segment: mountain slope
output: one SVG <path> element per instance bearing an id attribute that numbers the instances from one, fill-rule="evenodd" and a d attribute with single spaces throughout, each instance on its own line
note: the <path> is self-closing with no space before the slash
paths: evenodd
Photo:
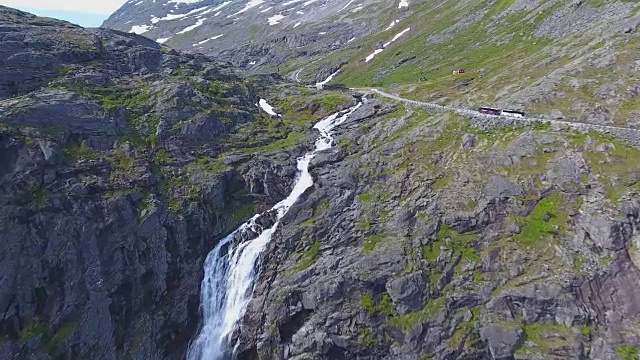
<path id="1" fill-rule="evenodd" d="M 408 6 L 404 1 L 396 2 L 369 0 L 362 1 L 314 0 L 264 1 L 260 0 L 238 1 L 203 0 L 199 1 L 133 1 L 129 1 L 104 22 L 103 26 L 124 31 L 133 31 L 178 49 L 201 52 L 230 61 L 235 65 L 250 68 L 276 68 L 290 58 L 301 56 L 305 57 L 325 54 L 386 27 L 394 20 L 407 12 Z"/>
<path id="2" fill-rule="evenodd" d="M 88 30 L 57 20 L 42 18 L 0 6 L 0 171 L 0 309 L 0 359 L 176 359 L 183 358 L 188 344 L 199 326 L 199 299 L 203 259 L 222 237 L 254 213 L 277 202 L 288 192 L 296 172 L 295 159 L 313 139 L 309 131 L 314 121 L 352 102 L 351 96 L 337 93 L 316 94 L 306 89 L 279 88 L 274 77 L 244 77 L 206 57 L 181 54 L 140 36 L 102 29 Z M 256 105 L 259 95 L 281 100 L 283 118 L 271 118 Z"/>
<path id="3" fill-rule="evenodd" d="M 603 132 L 578 132 L 564 123 L 522 122 L 516 118 L 463 116 L 394 102 L 371 93 L 335 132 L 337 146 L 315 155 L 309 165 L 315 181 L 281 220 L 260 259 L 260 274 L 246 312 L 230 338 L 238 359 L 528 359 L 630 360 L 640 356 L 639 184 L 638 137 L 631 143 Z M 0 304 L 7 309 L 2 317 L 0 351 L 6 358 L 182 358 L 201 321 L 198 307 L 204 257 L 235 225 L 281 200 L 291 188 L 297 158 L 311 145 L 310 127 L 317 120 L 354 102 L 349 92 L 318 91 L 284 82 L 276 75 L 247 76 L 202 55 L 188 55 L 127 32 L 83 29 L 2 8 L 0 72 L 19 80 L 0 86 L 0 103 L 2 208 L 0 230 L 3 238 Z M 373 85 L 401 96 L 465 109 L 485 105 L 525 109 L 529 114 L 634 128 L 638 6 L 637 1 L 525 0 L 386 2 L 228 2 L 182 1 L 130 1 L 105 24 L 126 31 L 134 30 L 185 50 L 206 39 L 203 50 L 255 72 L 275 70 L 305 84 L 322 80 L 340 68 L 333 81 L 366 94 Z M 265 97 L 283 117 L 267 116 L 255 103 Z M 248 229 L 238 248 L 273 222 Z"/>
<path id="4" fill-rule="evenodd" d="M 640 169 L 637 160 L 640 150 L 602 133 L 578 133 L 557 125 L 517 126 L 509 119 L 473 119 L 371 100 L 338 130 L 339 147 L 311 162 L 316 183 L 285 219 L 265 253 L 264 269 L 237 338 L 240 359 L 579 359 L 624 360 L 637 358 L 640 348 L 638 288 L 640 281 L 638 242 Z"/>
<path id="5" fill-rule="evenodd" d="M 335 81 L 354 87 L 372 86 L 387 88 L 409 98 L 470 107 L 491 106 L 521 109 L 538 116 L 604 124 L 638 127 L 636 50 L 640 38 L 637 33 L 640 5 L 634 1 L 568 1 L 556 0 L 524 1 L 453 1 L 427 1 L 393 29 L 369 38 L 355 46 L 340 50 L 319 61 L 321 68 L 331 64 L 346 64 Z M 303 69 L 298 76 L 302 79 L 313 78 L 318 69 L 301 62 L 291 65 Z M 366 60 L 383 42 L 387 42 L 402 30 L 411 29 L 370 60 Z M 466 74 L 452 74 L 456 69 L 466 69 Z"/>
<path id="6" fill-rule="evenodd" d="M 236 15 L 252 2 L 144 3 L 129 2 L 106 22 L 106 26 L 129 32 L 136 23 L 154 26 L 145 35 L 167 38 L 207 17 L 202 26 L 172 38 L 167 44 L 178 48 L 204 52 L 255 71 L 277 71 L 303 83 L 315 83 L 323 80 L 338 69 L 343 69 L 333 81 L 352 87 L 378 87 L 390 89 L 406 97 L 467 107 L 490 106 L 520 109 L 540 117 L 559 118 L 583 122 L 640 127 L 640 110 L 637 106 L 637 68 L 635 52 L 638 45 L 639 4 L 635 1 L 502 0 L 476 1 L 450 0 L 441 1 L 425 0 L 405 3 L 384 2 L 339 2 L 329 1 L 308 2 L 255 2 L 256 6 Z M 175 18 L 182 14 L 197 10 L 195 14 L 176 20 L 150 22 L 152 17 Z M 267 25 L 272 12 L 286 15 L 278 25 Z M 209 11 L 226 3 L 218 17 L 212 16 Z M 466 69 L 465 74 L 451 74 L 456 69 Z M 196 43 L 213 38 L 202 45 Z"/>

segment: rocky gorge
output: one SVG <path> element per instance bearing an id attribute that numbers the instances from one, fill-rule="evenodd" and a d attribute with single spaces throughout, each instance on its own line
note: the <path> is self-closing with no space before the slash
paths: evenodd
<path id="1" fill-rule="evenodd" d="M 140 36 L 100 29 L 84 29 L 70 24 L 0 7 L 0 179 L 1 193 L 0 308 L 0 359 L 69 358 L 115 359 L 130 358 L 182 358 L 199 324 L 199 297 L 204 258 L 217 241 L 253 214 L 280 201 L 294 180 L 296 156 L 304 152 L 312 121 L 353 102 L 352 96 L 338 94 L 328 101 L 308 95 L 295 109 L 308 114 L 306 119 L 273 119 L 256 105 L 265 85 L 277 83 L 276 77 L 241 78 L 232 69 L 199 55 L 183 55 Z"/>
<path id="2" fill-rule="evenodd" d="M 207 255 L 226 241 L 249 244 L 265 229 L 274 229 L 258 259 L 247 305 L 229 335 L 226 357 L 241 359 L 551 359 L 634 360 L 640 356 L 639 248 L 640 150 L 622 137 L 541 123 L 500 122 L 448 112 L 437 112 L 369 93 L 362 95 L 343 89 L 321 91 L 292 84 L 276 74 L 252 75 L 199 54 L 181 53 L 143 37 L 114 30 L 89 29 L 0 7 L 0 238 L 4 241 L 0 251 L 0 359 L 181 359 L 187 357 L 203 327 L 202 289 Z M 314 183 L 279 217 L 267 210 L 286 198 L 296 183 L 297 159 L 313 149 L 319 132 L 313 125 L 332 114 L 349 108 L 353 109 L 332 132 L 333 142 L 309 160 L 308 169 Z M 270 115 L 258 105 L 265 98 L 279 115 Z"/>

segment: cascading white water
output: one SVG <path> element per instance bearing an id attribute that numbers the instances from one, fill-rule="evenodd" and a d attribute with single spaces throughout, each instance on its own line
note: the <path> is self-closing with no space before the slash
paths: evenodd
<path id="1" fill-rule="evenodd" d="M 279 224 L 281 219 L 304 192 L 314 184 L 308 168 L 310 161 L 318 152 L 331 148 L 333 139 L 330 131 L 347 120 L 348 116 L 363 104 L 359 103 L 348 110 L 334 114 L 317 123 L 314 127 L 321 133 L 315 144 L 315 149 L 299 159 L 297 164 L 298 172 L 293 190 L 288 197 L 273 207 L 271 211 L 275 211 L 276 222 L 269 229 L 261 229 L 256 221 L 260 215 L 255 216 L 221 241 L 207 256 L 204 267 L 204 276 L 201 292 L 201 305 L 203 316 L 203 323 L 199 334 L 190 345 L 187 356 L 188 360 L 221 360 L 231 358 L 233 353 L 229 347 L 229 337 L 240 319 L 244 314 L 251 297 L 259 269 L 258 260 Z M 237 242 L 236 235 L 250 229 L 260 234 L 256 239 Z"/>

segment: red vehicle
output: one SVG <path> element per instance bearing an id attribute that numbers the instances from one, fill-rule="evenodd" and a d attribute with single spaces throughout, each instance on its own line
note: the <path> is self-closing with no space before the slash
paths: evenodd
<path id="1" fill-rule="evenodd" d="M 499 116 L 502 114 L 502 110 L 500 109 L 493 108 L 487 107 L 480 107 L 478 111 L 481 113 L 490 115 L 494 115 Z"/>

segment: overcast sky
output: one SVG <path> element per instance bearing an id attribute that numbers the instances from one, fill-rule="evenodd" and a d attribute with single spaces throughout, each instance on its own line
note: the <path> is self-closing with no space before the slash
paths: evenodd
<path id="1" fill-rule="evenodd" d="M 0 5 L 11 7 L 34 13 L 41 16 L 46 16 L 64 19 L 83 26 L 92 27 L 99 26 L 103 20 L 120 7 L 127 0 L 0 0 Z"/>

